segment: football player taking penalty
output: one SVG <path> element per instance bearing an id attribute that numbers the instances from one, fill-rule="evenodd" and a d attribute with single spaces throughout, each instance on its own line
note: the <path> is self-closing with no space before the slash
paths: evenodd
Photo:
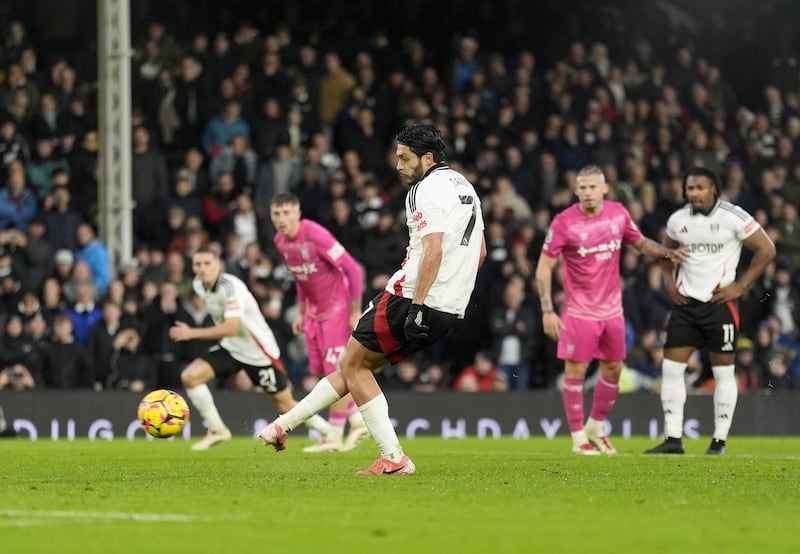
<path id="1" fill-rule="evenodd" d="M 429 125 L 411 125 L 396 135 L 396 169 L 410 186 L 405 202 L 409 241 L 406 257 L 383 291 L 372 300 L 361 315 L 341 357 L 338 370 L 322 379 L 297 406 L 268 425 L 260 434 L 263 441 L 278 450 L 286 448 L 286 434 L 307 418 L 351 393 L 382 456 L 358 475 L 398 475 L 415 473 L 416 466 L 404 453 L 389 417 L 388 404 L 372 372 L 389 363 L 395 363 L 443 338 L 459 318 L 463 318 L 473 289 L 478 268 L 486 256 L 480 200 L 472 184 L 462 175 L 445 164 L 445 144 L 438 129 Z"/>

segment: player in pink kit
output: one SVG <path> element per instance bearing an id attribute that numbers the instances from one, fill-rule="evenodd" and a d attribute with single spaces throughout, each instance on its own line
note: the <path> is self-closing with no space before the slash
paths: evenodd
<path id="1" fill-rule="evenodd" d="M 285 264 L 295 277 L 299 312 L 292 328 L 295 335 L 305 334 L 311 373 L 320 377 L 334 373 L 352 331 L 361 313 L 361 299 L 363 291 L 362 271 L 357 263 L 328 230 L 313 221 L 301 219 L 300 200 L 291 192 L 282 192 L 273 197 L 270 206 L 270 217 L 277 231 L 274 242 Z M 304 448 L 306 452 L 346 451 L 355 448 L 369 436 L 369 432 L 351 395 L 347 395 L 330 406 L 329 417 L 331 431 L 320 443 Z M 349 419 L 350 431 L 344 440 L 344 427 Z"/>
<path id="2" fill-rule="evenodd" d="M 644 255 L 681 262 L 687 255 L 686 248 L 671 250 L 643 236 L 622 203 L 604 200 L 609 187 L 602 172 L 597 166 L 589 165 L 580 170 L 577 176 L 576 194 L 579 201 L 554 217 L 544 243 L 535 276 L 541 304 L 544 332 L 558 343 L 558 358 L 566 361 L 562 395 L 568 424 L 573 440 L 573 452 L 581 455 L 616 454 L 615 450 L 603 432 L 603 422 L 616 401 L 622 362 L 626 356 L 625 329 L 620 281 L 620 258 L 624 244 L 629 244 Z M 595 388 L 591 413 L 584 427 L 583 383 L 589 363 L 595 358 L 600 362 L 600 377 Z M 563 261 L 563 283 L 565 298 L 560 317 L 555 311 L 551 291 L 551 278 L 560 257 Z"/>

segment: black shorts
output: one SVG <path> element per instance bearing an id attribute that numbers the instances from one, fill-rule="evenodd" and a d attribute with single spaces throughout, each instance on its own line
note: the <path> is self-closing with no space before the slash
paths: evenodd
<path id="1" fill-rule="evenodd" d="M 667 336 L 665 348 L 693 346 L 697 348 L 707 348 L 709 352 L 720 353 L 734 353 L 736 341 L 738 337 L 740 320 L 736 304 L 732 302 L 722 304 L 714 303 L 705 303 L 692 300 L 689 304 L 673 306 L 667 326 Z"/>
<path id="2" fill-rule="evenodd" d="M 430 326 L 429 336 L 425 341 L 413 342 L 406 339 L 404 329 L 405 321 L 412 302 L 410 298 L 404 298 L 393 295 L 384 290 L 371 300 L 367 309 L 358 321 L 351 336 L 371 351 L 383 353 L 389 363 L 396 363 L 421 350 L 425 349 L 445 336 L 457 320 L 457 315 L 436 310 L 426 307 L 423 321 Z"/>
<path id="3" fill-rule="evenodd" d="M 254 366 L 237 361 L 227 350 L 216 344 L 200 357 L 210 365 L 218 377 L 227 378 L 233 375 L 241 369 L 245 370 L 254 385 L 261 387 L 269 394 L 275 394 L 287 388 L 289 384 L 288 377 L 283 367 L 279 364 L 266 366 Z"/>

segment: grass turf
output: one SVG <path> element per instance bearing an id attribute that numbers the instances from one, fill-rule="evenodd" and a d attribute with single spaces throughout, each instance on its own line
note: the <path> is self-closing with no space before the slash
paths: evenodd
<path id="1" fill-rule="evenodd" d="M 686 456 L 645 456 L 640 453 L 654 443 L 644 438 L 614 441 L 620 453 L 613 457 L 581 457 L 570 454 L 570 439 L 497 440 L 420 438 L 403 442 L 418 467 L 417 476 L 355 477 L 354 471 L 368 466 L 378 454 L 371 441 L 349 453 L 305 454 L 300 450 L 309 440 L 291 437 L 288 451 L 277 453 L 243 437 L 207 452 L 193 452 L 185 441 L 0 441 L 0 548 L 1 552 L 128 553 L 157 550 L 199 553 L 298 552 L 396 553 L 489 552 L 651 552 L 796 553 L 800 544 L 794 524 L 800 519 L 800 439 L 733 437 L 725 457 L 703 456 L 707 441 L 686 441 Z"/>

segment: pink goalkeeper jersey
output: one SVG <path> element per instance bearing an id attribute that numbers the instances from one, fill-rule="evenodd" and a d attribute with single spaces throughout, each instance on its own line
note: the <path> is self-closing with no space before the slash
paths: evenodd
<path id="1" fill-rule="evenodd" d="M 300 298 L 306 301 L 306 316 L 318 320 L 326 320 L 340 310 L 349 310 L 351 301 L 346 274 L 340 268 L 340 258 L 345 255 L 345 249 L 327 229 L 311 220 L 301 220 L 298 233 L 292 241 L 277 233 L 274 242 L 285 264 L 295 277 Z"/>
<path id="2" fill-rule="evenodd" d="M 620 202 L 604 201 L 602 214 L 592 217 L 586 216 L 580 211 L 579 204 L 574 204 L 557 215 L 552 222 L 541 251 L 554 259 L 562 255 L 563 283 L 566 295 L 563 311 L 576 318 L 594 320 L 604 320 L 619 316 L 622 312 L 620 273 L 620 261 L 623 243 L 636 243 L 642 236 L 626 208 Z"/>

